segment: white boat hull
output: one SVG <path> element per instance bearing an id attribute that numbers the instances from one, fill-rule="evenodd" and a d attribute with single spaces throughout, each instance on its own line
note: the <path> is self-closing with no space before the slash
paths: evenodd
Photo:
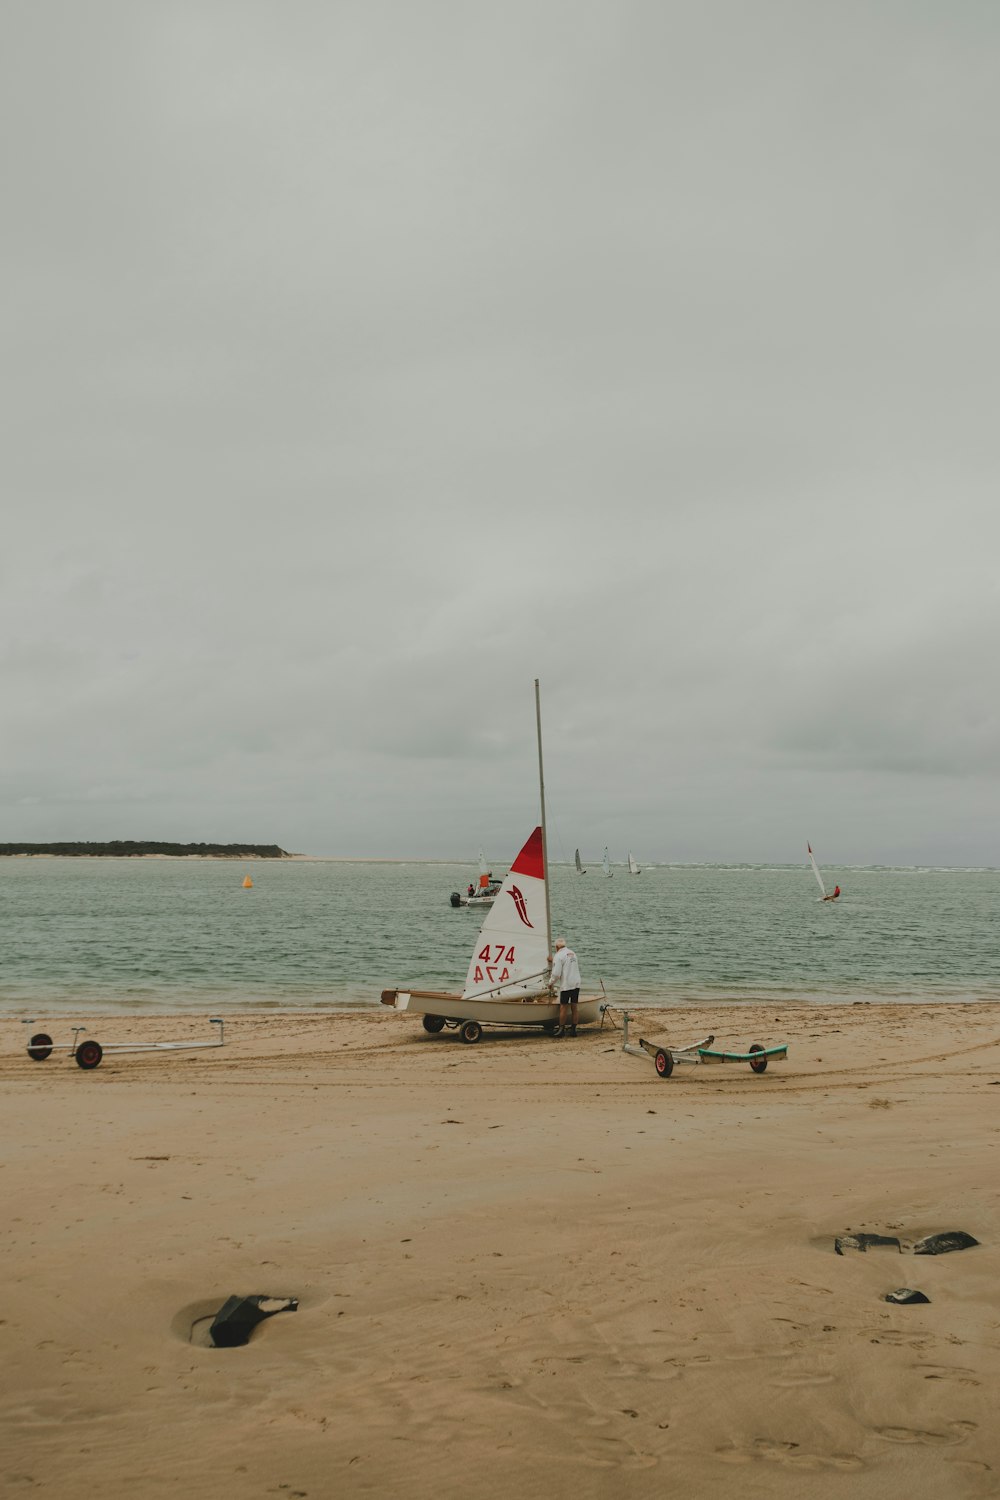
<path id="1" fill-rule="evenodd" d="M 440 1017 L 446 1021 L 476 1020 L 483 1024 L 506 1026 L 531 1026 L 538 1027 L 557 1025 L 559 1018 L 559 1002 L 546 994 L 522 999 L 464 999 L 458 994 L 399 989 L 382 991 L 382 1004 L 391 1005 L 395 1010 Z M 585 997 L 578 1003 L 577 1024 L 593 1022 L 599 1018 L 601 1001 L 600 997 Z"/>

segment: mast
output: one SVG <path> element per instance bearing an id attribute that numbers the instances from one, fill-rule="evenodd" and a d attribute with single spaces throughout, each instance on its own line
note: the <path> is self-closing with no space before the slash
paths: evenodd
<path id="1" fill-rule="evenodd" d="M 539 679 L 534 679 L 538 755 L 541 823 L 543 867 L 545 902 L 547 953 L 552 956 L 552 932 L 548 869 L 544 780 L 540 704 L 540 694 Z"/>

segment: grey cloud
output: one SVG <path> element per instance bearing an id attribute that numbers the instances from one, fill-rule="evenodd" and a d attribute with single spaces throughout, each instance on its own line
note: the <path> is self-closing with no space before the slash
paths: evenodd
<path id="1" fill-rule="evenodd" d="M 645 858 L 779 858 L 835 827 L 844 858 L 971 859 L 989 847 L 972 821 L 995 820 L 997 725 L 988 690 L 998 618 L 995 418 L 1000 216 L 990 190 L 1000 126 L 992 64 L 1000 22 L 984 9 L 922 5 L 512 4 L 489 14 L 453 4 L 134 5 L 18 7 L 0 63 L 7 127 L 0 135 L 6 194 L 3 366 L 5 545 L 0 561 L 5 766 L 1 809 L 11 837 L 265 837 L 314 852 L 437 854 L 516 843 L 535 808 L 532 679 L 541 675 L 553 815 L 575 842 L 647 839 Z"/>

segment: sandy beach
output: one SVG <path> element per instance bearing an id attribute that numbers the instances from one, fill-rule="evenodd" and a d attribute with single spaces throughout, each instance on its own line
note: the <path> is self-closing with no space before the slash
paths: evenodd
<path id="1" fill-rule="evenodd" d="M 668 1081 L 620 1050 L 621 1033 L 595 1030 L 573 1041 L 506 1033 L 469 1047 L 390 1012 L 232 1016 L 220 1050 L 112 1057 L 85 1073 L 61 1053 L 36 1064 L 24 1052 L 31 1028 L 9 1020 L 0 1025 L 3 1133 L 2 1486 L 5 1494 L 120 1497 L 544 1496 L 895 1497 L 985 1497 L 1000 1494 L 1000 1446 L 993 1403 L 1000 1372 L 1000 1202 L 995 1187 L 1000 1101 L 1000 1012 L 992 1005 L 718 1007 L 644 1014 L 640 1034 L 682 1043 L 711 1032 L 728 1044 L 789 1042 L 789 1057 L 758 1078 L 743 1066 L 678 1069 Z M 262 1323 L 247 1347 L 224 1351 L 191 1343 L 191 1329 L 233 1293 L 298 1297 L 299 1309 Z M 930 1258 L 882 1248 L 837 1257 L 833 1237 L 854 1231 L 918 1237 L 961 1228 L 978 1247 Z M 189 1017 L 143 1021 L 80 1015 L 98 1040 L 204 1038 L 206 1025 Z M 891 1306 L 882 1296 L 899 1286 L 922 1289 L 930 1304 Z M 67 1025 L 36 1023 L 68 1042 Z"/>

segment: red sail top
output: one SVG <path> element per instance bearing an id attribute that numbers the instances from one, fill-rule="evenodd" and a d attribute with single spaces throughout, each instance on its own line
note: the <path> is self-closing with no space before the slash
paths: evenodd
<path id="1" fill-rule="evenodd" d="M 511 872 L 544 880 L 544 870 L 541 826 L 534 829 L 511 866 Z"/>

